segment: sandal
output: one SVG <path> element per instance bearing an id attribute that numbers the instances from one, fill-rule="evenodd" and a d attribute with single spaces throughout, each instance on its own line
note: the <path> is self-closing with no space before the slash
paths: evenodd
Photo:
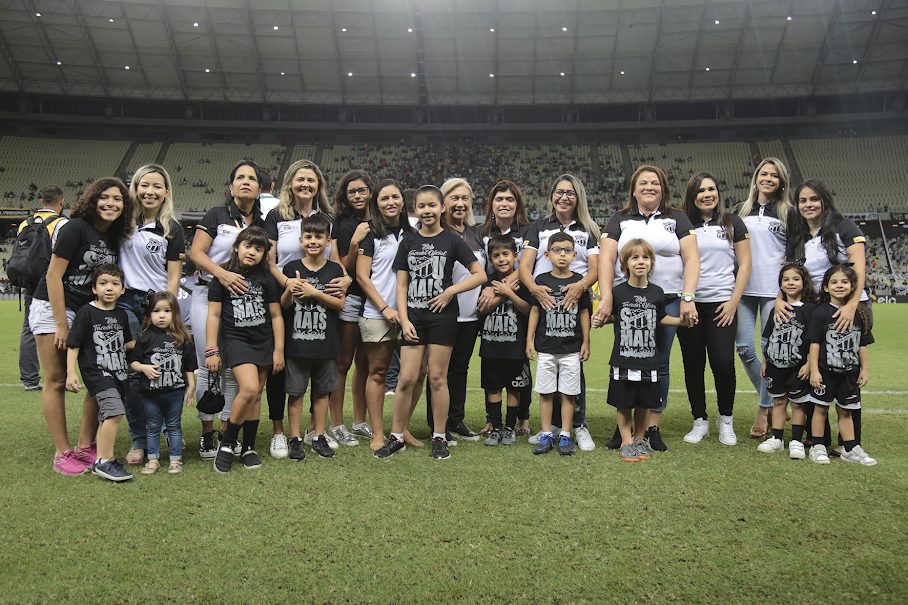
<path id="1" fill-rule="evenodd" d="M 521 436 L 525 436 L 530 435 L 529 422 L 527 421 L 519 421 L 518 426 L 516 429 L 516 435 Z"/>
<path id="2" fill-rule="evenodd" d="M 769 420 L 769 408 L 764 408 L 760 408 L 757 413 L 749 433 L 750 438 L 757 439 L 761 439 L 770 433 Z M 766 412 L 762 411 L 766 409 Z M 760 422 L 762 417 L 762 423 Z"/>
<path id="3" fill-rule="evenodd" d="M 487 423 L 484 428 L 480 431 L 479 430 L 479 435 L 489 435 L 492 431 L 494 427 L 493 427 L 491 423 Z"/>
<path id="4" fill-rule="evenodd" d="M 150 459 L 141 470 L 141 474 L 146 475 L 151 475 L 156 473 L 160 468 L 160 462 L 156 459 Z"/>
<path id="5" fill-rule="evenodd" d="M 181 460 L 171 460 L 169 464 L 168 473 L 171 474 L 178 474 L 182 472 L 183 464 Z"/>
<path id="6" fill-rule="evenodd" d="M 137 465 L 141 464 L 144 458 L 144 450 L 140 449 L 131 449 L 126 456 L 126 461 L 127 465 Z"/>

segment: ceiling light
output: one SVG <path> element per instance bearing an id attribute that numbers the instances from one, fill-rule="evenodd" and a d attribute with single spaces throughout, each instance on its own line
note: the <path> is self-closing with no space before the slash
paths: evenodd
<path id="1" fill-rule="evenodd" d="M 490 78 L 494 78 L 495 76 L 495 74 L 494 73 L 490 73 L 489 76 Z"/>
<path id="2" fill-rule="evenodd" d="M 789 15 L 787 18 L 787 21 L 791 21 L 792 19 L 791 15 L 790 17 Z"/>
<path id="3" fill-rule="evenodd" d="M 199 27 L 199 23 L 198 22 L 194 22 L 193 25 L 193 27 Z"/>
<path id="4" fill-rule="evenodd" d="M 560 76 L 563 77 L 565 76 L 565 72 L 560 72 Z"/>
<path id="5" fill-rule="evenodd" d="M 720 20 L 716 19 L 715 21 L 714 19 L 714 24 L 717 25 L 721 24 L 720 23 Z"/>
<path id="6" fill-rule="evenodd" d="M 856 59 L 855 59 L 851 62 L 854 64 L 858 64 L 858 60 Z"/>
<path id="7" fill-rule="evenodd" d="M 568 30 L 569 29 L 565 26 L 564 26 L 560 29 L 564 32 L 567 32 Z"/>
<path id="8" fill-rule="evenodd" d="M 709 72 L 710 71 L 710 67 L 706 67 L 705 70 L 705 71 Z"/>
<path id="9" fill-rule="evenodd" d="M 415 72 L 411 72 L 410 75 L 411 78 L 415 78 L 416 77 L 416 73 Z"/>
<path id="10" fill-rule="evenodd" d="M 205 68 L 205 73 L 210 73 L 210 69 L 209 68 Z"/>
<path id="11" fill-rule="evenodd" d="M 495 28 L 493 27 L 488 30 L 491 32 L 495 32 Z"/>
<path id="12" fill-rule="evenodd" d="M 126 70 L 130 70 L 130 66 L 129 65 L 125 65 L 124 68 Z"/>
<path id="13" fill-rule="evenodd" d="M 113 18 L 109 18 L 109 22 L 112 23 L 114 22 L 114 19 Z"/>
<path id="14" fill-rule="evenodd" d="M 412 33 L 413 32 L 413 28 L 408 28 L 407 31 L 408 33 Z"/>
<path id="15" fill-rule="evenodd" d="M 283 72 L 280 72 L 280 75 L 283 76 L 285 75 L 285 72 L 281 71 Z"/>
<path id="16" fill-rule="evenodd" d="M 36 12 L 35 16 L 40 18 L 42 16 L 40 12 Z"/>
<path id="17" fill-rule="evenodd" d="M 876 10 L 872 10 L 871 13 L 871 15 L 876 15 L 877 13 L 877 11 Z M 40 16 L 40 15 L 41 14 L 37 15 Z"/>
<path id="18" fill-rule="evenodd" d="M 342 32 L 347 32 L 347 28 L 344 27 L 342 28 L 341 29 Z"/>
<path id="19" fill-rule="evenodd" d="M 348 77 L 352 77 L 353 76 L 353 72 L 348 72 L 347 75 Z"/>
<path id="20" fill-rule="evenodd" d="M 279 28 L 279 26 L 278 25 L 274 25 L 273 28 L 273 30 L 277 31 Z"/>
<path id="21" fill-rule="evenodd" d="M 62 64 L 62 62 L 58 60 L 56 61 L 56 65 L 61 66 Z"/>
<path id="22" fill-rule="evenodd" d="M 625 71 L 621 70 L 620 73 L 620 75 L 625 75 Z"/>

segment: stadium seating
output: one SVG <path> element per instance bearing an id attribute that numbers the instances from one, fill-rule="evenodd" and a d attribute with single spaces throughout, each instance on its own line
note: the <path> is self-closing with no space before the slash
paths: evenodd
<path id="1" fill-rule="evenodd" d="M 143 143 L 137 145 L 130 162 L 129 171 L 130 176 L 134 173 L 136 169 L 146 164 L 152 163 L 156 163 L 158 154 L 159 154 L 163 143 L 157 142 Z M 176 174 L 171 174 L 171 179 L 176 178 Z"/>

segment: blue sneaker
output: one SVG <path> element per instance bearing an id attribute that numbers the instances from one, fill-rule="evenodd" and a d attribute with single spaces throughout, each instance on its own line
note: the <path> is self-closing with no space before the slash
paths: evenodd
<path id="1" fill-rule="evenodd" d="M 542 434 L 539 439 L 533 450 L 533 455 L 546 454 L 554 448 L 554 436 L 551 434 Z"/>
<path id="2" fill-rule="evenodd" d="M 565 456 L 572 456 L 574 452 L 575 445 L 573 441 L 569 436 L 561 435 L 558 442 L 558 451 L 560 455 Z"/>

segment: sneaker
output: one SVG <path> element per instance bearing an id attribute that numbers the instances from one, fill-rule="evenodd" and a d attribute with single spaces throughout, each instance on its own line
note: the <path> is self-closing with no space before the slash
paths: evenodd
<path id="1" fill-rule="evenodd" d="M 539 432 L 533 435 L 528 438 L 528 443 L 531 445 L 535 445 L 540 443 L 541 438 L 544 433 L 541 429 Z M 552 431 L 551 429 L 552 434 L 556 434 L 560 433 L 560 427 L 552 426 Z"/>
<path id="2" fill-rule="evenodd" d="M 805 451 L 805 447 L 803 443 L 792 439 L 789 443 L 789 455 L 790 459 L 805 459 L 806 455 Z"/>
<path id="3" fill-rule="evenodd" d="M 129 473 L 117 459 L 113 458 L 103 463 L 97 462 L 93 465 L 92 470 L 93 474 L 105 479 L 115 482 L 123 482 L 133 479 L 133 475 Z"/>
<path id="4" fill-rule="evenodd" d="M 558 453 L 563 456 L 573 456 L 575 447 L 574 442 L 569 436 L 561 435 L 558 441 Z"/>
<path id="5" fill-rule="evenodd" d="M 395 390 L 393 389 L 387 389 L 385 393 L 385 397 L 394 397 L 395 393 Z"/>
<path id="6" fill-rule="evenodd" d="M 700 443 L 703 439 L 709 435 L 709 428 L 708 421 L 704 418 L 697 418 L 693 420 L 693 425 L 691 431 L 682 438 L 684 442 L 692 444 Z"/>
<path id="7" fill-rule="evenodd" d="M 775 437 L 770 437 L 757 446 L 757 451 L 764 453 L 774 453 L 784 449 L 784 443 L 782 440 Z M 802 447 L 802 453 L 803 451 L 803 445 Z"/>
<path id="8" fill-rule="evenodd" d="M 450 458 L 447 440 L 440 437 L 435 437 L 432 441 L 432 446 L 431 455 L 434 460 L 444 460 Z"/>
<path id="9" fill-rule="evenodd" d="M 313 440 L 311 448 L 313 452 L 321 458 L 330 458 L 335 455 L 334 450 L 330 448 L 329 444 L 325 435 L 323 435 Z"/>
<path id="10" fill-rule="evenodd" d="M 737 439 L 733 425 L 733 416 L 727 416 L 719 415 L 716 422 L 719 432 L 719 442 L 724 445 L 729 446 L 733 446 L 737 444 Z"/>
<path id="11" fill-rule="evenodd" d="M 272 438 L 269 449 L 269 453 L 273 459 L 283 459 L 288 457 L 289 452 L 288 445 L 288 441 L 286 437 L 283 433 L 276 433 Z"/>
<path id="12" fill-rule="evenodd" d="M 667 451 L 668 447 L 663 440 L 661 436 L 660 427 L 658 426 L 651 426 L 646 431 L 644 439 L 648 448 L 654 451 L 664 452 Z"/>
<path id="13" fill-rule="evenodd" d="M 498 428 L 493 428 L 486 440 L 485 443 L 486 446 L 497 446 L 501 444 L 502 438 L 502 430 Z"/>
<path id="14" fill-rule="evenodd" d="M 533 450 L 533 454 L 536 455 L 545 454 L 552 450 L 554 446 L 554 436 L 551 434 L 542 434 Z"/>
<path id="15" fill-rule="evenodd" d="M 95 462 L 97 458 L 97 444 L 93 441 L 87 448 L 76 448 L 73 452 L 74 457 L 84 463 L 88 470 Z"/>
<path id="16" fill-rule="evenodd" d="M 40 391 L 43 389 L 43 385 L 40 382 L 39 384 L 29 385 L 24 385 L 24 390 L 27 392 L 31 392 Z"/>
<path id="17" fill-rule="evenodd" d="M 351 425 L 351 432 L 355 435 L 367 438 L 371 440 L 373 436 L 373 432 L 370 425 L 364 422 L 362 423 L 355 423 Z"/>
<path id="18" fill-rule="evenodd" d="M 636 462 L 640 460 L 639 455 L 638 449 L 632 444 L 622 444 L 619 449 L 619 456 L 622 461 L 629 462 Z"/>
<path id="19" fill-rule="evenodd" d="M 809 459 L 814 462 L 820 464 L 829 464 L 830 460 L 825 447 L 821 444 L 816 444 L 810 448 L 809 455 Z"/>
<path id="20" fill-rule="evenodd" d="M 219 473 L 224 474 L 229 473 L 232 467 L 234 456 L 234 449 L 233 444 L 224 443 L 217 449 L 214 461 L 214 469 Z"/>
<path id="21" fill-rule="evenodd" d="M 574 429 L 574 435 L 577 442 L 577 445 L 581 451 L 587 452 L 595 450 L 596 445 L 591 436 L 588 427 L 582 426 Z"/>
<path id="22" fill-rule="evenodd" d="M 208 460 L 215 458 L 217 454 L 217 446 L 215 443 L 214 431 L 201 434 L 199 442 L 199 454 L 201 459 Z"/>
<path id="23" fill-rule="evenodd" d="M 462 440 L 475 442 L 480 440 L 480 436 L 474 432 L 462 421 L 450 428 L 450 432 L 453 433 L 458 440 Z"/>
<path id="24" fill-rule="evenodd" d="M 159 470 L 161 465 L 157 459 L 149 459 L 141 470 L 141 474 L 146 475 L 150 475 L 154 474 Z"/>
<path id="25" fill-rule="evenodd" d="M 406 444 L 401 440 L 397 440 L 392 434 L 388 439 L 384 446 L 383 446 L 373 453 L 373 457 L 380 459 L 388 458 L 397 453 L 406 450 Z"/>
<path id="26" fill-rule="evenodd" d="M 337 425 L 339 426 L 329 428 L 328 435 L 330 436 L 340 444 L 351 447 L 359 445 L 359 441 L 347 429 L 345 425 Z"/>
<path id="27" fill-rule="evenodd" d="M 314 430 L 307 429 L 304 435 L 303 440 L 306 445 L 312 446 L 314 438 Z M 326 434 L 325 437 L 327 441 L 330 448 L 334 450 L 338 449 L 339 445 L 337 441 L 332 437 L 328 434 Z"/>
<path id="28" fill-rule="evenodd" d="M 515 429 L 506 427 L 502 433 L 501 442 L 500 440 L 501 445 L 512 445 L 516 444 L 516 434 Z"/>
<path id="29" fill-rule="evenodd" d="M 248 470 L 261 468 L 262 464 L 262 460 L 255 450 L 250 449 L 245 451 L 241 454 L 241 458 L 244 469 Z"/>
<path id="30" fill-rule="evenodd" d="M 877 460 L 871 457 L 864 451 L 860 445 L 856 445 L 850 452 L 842 450 L 841 459 L 848 462 L 857 463 L 866 466 L 873 466 L 877 464 Z"/>
<path id="31" fill-rule="evenodd" d="M 449 447 L 454 447 L 458 445 L 458 437 L 449 431 L 446 431 L 446 440 Z"/>
<path id="32" fill-rule="evenodd" d="M 183 464 L 181 460 L 171 460 L 169 463 L 168 474 L 179 474 L 182 472 Z"/>
<path id="33" fill-rule="evenodd" d="M 75 450 L 69 450 L 63 454 L 55 455 L 52 467 L 54 471 L 65 476 L 78 476 L 87 472 L 91 467 L 87 466 L 83 461 L 75 457 Z"/>
<path id="34" fill-rule="evenodd" d="M 651 454 L 644 443 L 642 439 L 634 441 L 632 444 L 637 452 L 638 459 L 642 461 L 651 459 Z"/>
<path id="35" fill-rule="evenodd" d="M 622 441 L 618 427 L 616 426 L 614 431 L 612 437 L 606 442 L 605 447 L 610 450 L 617 450 L 621 447 Z"/>
<path id="36" fill-rule="evenodd" d="M 305 454 L 303 446 L 303 441 L 298 437 L 294 437 L 289 440 L 289 444 L 288 446 L 289 452 L 288 456 L 290 460 L 299 461 L 303 460 L 305 458 Z"/>
<path id="37" fill-rule="evenodd" d="M 238 441 L 233 448 L 233 452 L 235 456 L 241 456 L 242 452 L 242 444 Z"/>

